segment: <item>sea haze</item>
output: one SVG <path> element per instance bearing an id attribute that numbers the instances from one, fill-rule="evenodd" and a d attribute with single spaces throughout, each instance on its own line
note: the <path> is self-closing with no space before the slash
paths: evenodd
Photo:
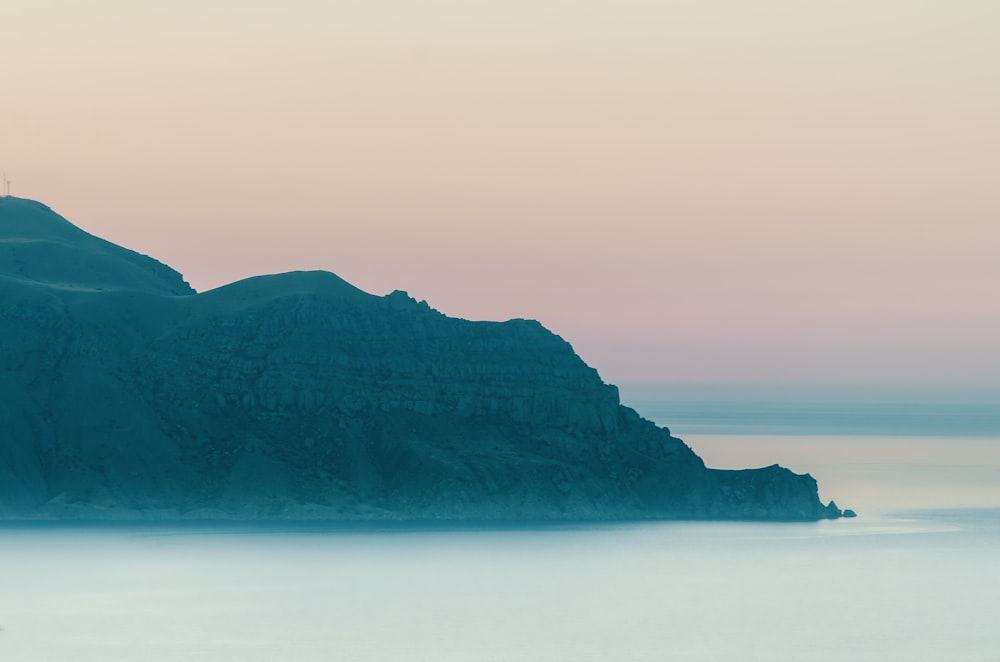
<path id="1" fill-rule="evenodd" d="M 986 434 L 908 435 L 890 428 L 884 433 L 837 434 L 819 423 L 816 434 L 737 433 L 745 424 L 734 415 L 732 428 L 702 428 L 725 406 L 705 403 L 683 412 L 675 402 L 628 403 L 675 429 L 711 466 L 749 466 L 777 462 L 817 475 L 823 496 L 860 511 L 858 519 L 802 523 L 724 523 L 670 522 L 576 527 L 428 529 L 263 525 L 4 525 L 0 533 L 0 659 L 62 661 L 157 660 L 567 660 L 750 660 L 993 661 L 1000 655 L 1000 565 L 999 437 Z M 784 429 L 808 425 L 809 406 L 797 404 L 762 409 Z M 829 416 L 839 405 L 823 405 L 824 420 L 849 420 L 851 415 Z"/>
<path id="2" fill-rule="evenodd" d="M 817 478 L 822 498 L 836 500 L 839 506 L 862 511 L 869 516 L 915 509 L 942 508 L 1000 508 L 1000 407 L 994 404 L 949 403 L 945 404 L 715 401 L 656 400 L 628 403 L 659 424 L 669 426 L 674 434 L 684 439 L 710 466 L 718 468 L 745 468 L 779 463 L 801 473 L 809 473 Z"/>
<path id="3" fill-rule="evenodd" d="M 640 399 L 627 403 L 655 422 L 670 427 L 675 434 L 782 435 L 814 436 L 819 435 L 882 435 L 916 437 L 975 437 L 1000 438 L 1000 406 L 996 403 L 816 402 L 785 402 L 742 400 L 652 400 Z"/>

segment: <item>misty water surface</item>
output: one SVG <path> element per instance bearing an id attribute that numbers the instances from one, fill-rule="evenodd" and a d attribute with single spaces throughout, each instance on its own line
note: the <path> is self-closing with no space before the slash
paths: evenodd
<path id="1" fill-rule="evenodd" d="M 574 527 L 442 530 L 226 525 L 2 526 L 0 540 L 0 659 L 69 661 L 150 660 L 635 660 L 741 660 L 780 661 L 827 660 L 997 660 L 1000 650 L 1000 488 L 997 440 L 986 437 L 682 434 L 710 465 L 749 466 L 777 461 L 818 476 L 824 497 L 860 511 L 859 519 L 813 523 L 648 523 Z"/>

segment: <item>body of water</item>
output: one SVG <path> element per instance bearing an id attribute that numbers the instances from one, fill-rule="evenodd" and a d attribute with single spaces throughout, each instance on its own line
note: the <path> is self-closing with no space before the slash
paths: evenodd
<path id="1" fill-rule="evenodd" d="M 760 466 L 777 462 L 817 476 L 824 497 L 860 511 L 858 519 L 813 523 L 712 523 L 678 522 L 512 529 L 425 530 L 259 526 L 3 526 L 0 532 L 0 658 L 5 661 L 222 660 L 435 660 L 767 661 L 850 660 L 963 661 L 1000 659 L 1000 475 L 999 439 L 986 434 L 910 435 L 896 427 L 847 431 L 818 426 L 815 435 L 800 432 L 780 434 L 736 420 L 728 427 L 679 412 L 678 403 L 635 404 L 642 414 L 668 424 L 713 466 Z"/>
<path id="2" fill-rule="evenodd" d="M 646 417 L 668 427 L 698 453 L 709 466 L 719 468 L 760 467 L 778 463 L 800 473 L 811 473 L 819 482 L 821 497 L 873 517 L 917 509 L 1000 508 L 1000 405 L 867 403 L 676 402 L 658 400 L 630 403 Z"/>

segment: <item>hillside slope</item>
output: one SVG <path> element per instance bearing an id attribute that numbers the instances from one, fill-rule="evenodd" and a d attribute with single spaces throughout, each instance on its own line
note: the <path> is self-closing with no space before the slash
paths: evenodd
<path id="1" fill-rule="evenodd" d="M 0 518 L 89 518 L 415 520 L 540 520 L 646 518 L 815 519 L 841 516 L 837 507 L 820 503 L 814 479 L 777 467 L 740 471 L 710 470 L 682 441 L 620 404 L 618 393 L 578 357 L 567 342 L 532 321 L 474 322 L 448 317 L 398 291 L 383 297 L 369 295 L 327 272 L 299 272 L 252 278 L 196 295 L 176 272 L 155 261 L 87 234 L 39 203 L 0 197 L 0 475 Z"/>

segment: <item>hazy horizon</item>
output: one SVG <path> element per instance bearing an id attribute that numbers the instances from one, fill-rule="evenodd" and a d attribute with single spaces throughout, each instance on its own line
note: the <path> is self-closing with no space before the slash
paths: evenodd
<path id="1" fill-rule="evenodd" d="M 535 318 L 570 342 L 585 360 L 625 393 L 655 383 L 760 393 L 839 392 L 979 399 L 1000 393 L 1000 307 L 995 303 L 1000 239 L 1000 90 L 990 83 L 1000 71 L 999 4 L 982 1 L 918 5 L 897 0 L 828 4 L 775 0 L 701 3 L 595 2 L 424 3 L 177 2 L 155 7 L 112 2 L 83 5 L 56 0 L 5 8 L 0 44 L 4 97 L 0 110 L 0 162 L 15 196 L 38 199 L 87 231 L 170 264 L 200 291 L 253 275 L 300 269 L 325 269 L 376 295 L 402 289 L 449 315 L 475 319 Z"/>

